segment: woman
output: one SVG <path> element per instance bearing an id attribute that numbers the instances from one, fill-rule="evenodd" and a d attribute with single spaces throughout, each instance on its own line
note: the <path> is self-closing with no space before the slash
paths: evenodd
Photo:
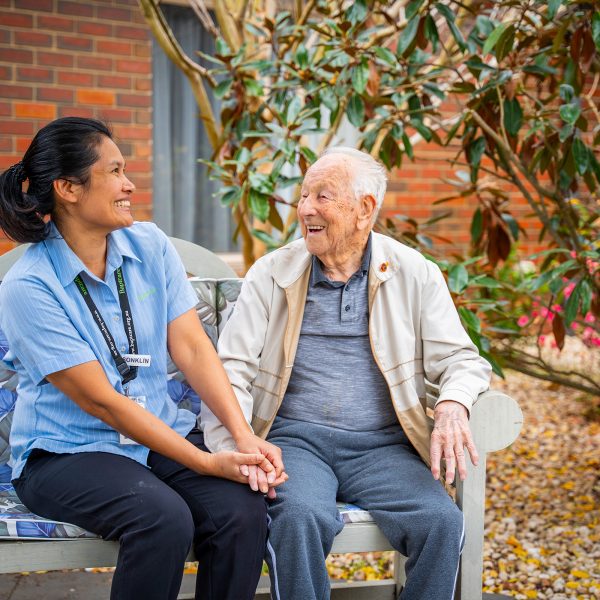
<path id="1" fill-rule="evenodd" d="M 0 176 L 0 225 L 11 239 L 34 243 L 8 273 L 0 287 L 0 324 L 11 347 L 5 360 L 12 360 L 19 374 L 19 394 L 11 433 L 14 485 L 20 498 L 31 510 L 50 519 L 71 522 L 111 540 L 120 540 L 120 551 L 111 591 L 111 599 L 176 599 L 186 556 L 192 543 L 199 563 L 195 597 L 215 600 L 253 598 L 261 568 L 266 536 L 266 519 L 263 495 L 248 488 L 248 465 L 260 465 L 273 487 L 286 478 L 278 449 L 253 435 L 245 420 L 217 356 L 193 309 L 197 301 L 178 256 L 164 234 L 150 223 L 133 223 L 131 200 L 135 187 L 124 174 L 125 162 L 105 125 L 92 119 L 66 118 L 54 121 L 39 131 L 21 161 Z M 167 396 L 166 349 L 193 387 L 233 435 L 239 452 L 207 453 L 193 413 L 177 409 Z M 23 181 L 28 180 L 27 193 L 22 192 Z"/>

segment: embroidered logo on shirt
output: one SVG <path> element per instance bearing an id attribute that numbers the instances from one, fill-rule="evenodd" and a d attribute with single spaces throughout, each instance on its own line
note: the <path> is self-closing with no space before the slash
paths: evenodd
<path id="1" fill-rule="evenodd" d="M 150 288 L 150 289 L 146 291 L 139 295 L 138 296 L 138 301 L 142 301 L 155 294 L 156 292 L 156 288 Z"/>

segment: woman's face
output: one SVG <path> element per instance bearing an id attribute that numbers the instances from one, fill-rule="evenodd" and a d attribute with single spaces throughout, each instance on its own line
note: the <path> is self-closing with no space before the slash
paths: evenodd
<path id="1" fill-rule="evenodd" d="M 87 187 L 81 185 L 78 191 L 77 209 L 72 213 L 82 226 L 89 230 L 94 230 L 104 234 L 133 224 L 133 217 L 131 211 L 131 195 L 135 189 L 135 185 L 124 174 L 125 163 L 123 157 L 116 144 L 109 137 L 104 137 L 96 149 L 100 158 L 90 167 L 90 177 Z"/>

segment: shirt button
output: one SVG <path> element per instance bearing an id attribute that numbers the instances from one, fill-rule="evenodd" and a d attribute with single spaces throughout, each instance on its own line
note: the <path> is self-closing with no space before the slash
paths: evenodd
<path id="1" fill-rule="evenodd" d="M 121 346 L 120 350 L 121 352 L 125 352 L 126 348 L 125 346 Z"/>
<path id="2" fill-rule="evenodd" d="M 345 311 L 348 312 L 350 309 L 351 308 L 350 305 L 346 305 L 345 307 Z"/>
<path id="3" fill-rule="evenodd" d="M 119 321 L 119 316 L 115 315 L 113 318 L 114 321 L 117 322 Z"/>

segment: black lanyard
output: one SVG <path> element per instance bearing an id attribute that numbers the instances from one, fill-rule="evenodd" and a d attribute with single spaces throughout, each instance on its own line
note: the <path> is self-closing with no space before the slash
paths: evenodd
<path id="1" fill-rule="evenodd" d="M 122 380 L 123 386 L 137 377 L 137 367 L 129 366 L 118 350 L 115 342 L 100 312 L 92 299 L 80 273 L 74 280 L 100 331 L 105 340 Z M 128 339 L 130 354 L 137 354 L 137 344 L 134 326 L 124 278 L 120 267 L 115 272 L 115 277 L 122 315 L 124 329 Z"/>

